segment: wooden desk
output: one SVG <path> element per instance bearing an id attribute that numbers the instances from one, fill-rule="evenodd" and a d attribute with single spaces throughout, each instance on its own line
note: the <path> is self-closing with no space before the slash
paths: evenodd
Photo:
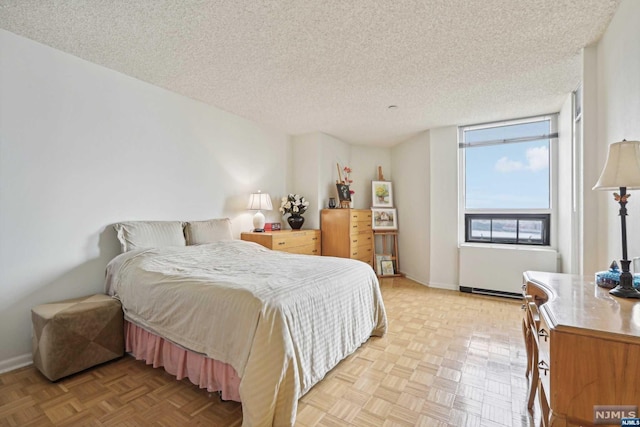
<path id="1" fill-rule="evenodd" d="M 523 295 L 538 306 L 539 313 L 538 334 L 538 364 L 542 395 L 550 409 L 550 426 L 594 426 L 594 405 L 640 405 L 640 301 L 615 297 L 609 294 L 608 290 L 596 286 L 593 279 L 572 275 L 529 271 L 524 273 Z"/>

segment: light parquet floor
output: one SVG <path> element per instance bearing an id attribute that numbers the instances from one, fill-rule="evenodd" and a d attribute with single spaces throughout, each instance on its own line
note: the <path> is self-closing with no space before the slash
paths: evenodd
<path id="1" fill-rule="evenodd" d="M 369 426 L 373 427 L 436 426 L 531 426 L 535 421 L 526 408 L 525 348 L 521 332 L 520 301 L 480 296 L 428 288 L 402 278 L 380 280 L 389 322 L 388 334 L 384 337 L 371 339 L 334 369 L 299 402 L 296 426 Z M 187 380 L 179 381 L 165 372 L 126 357 L 53 383 L 44 378 L 34 367 L 28 367 L 0 375 L 0 426 L 24 427 L 31 426 L 241 426 L 242 412 L 240 403 L 220 401 L 217 395 L 199 389 Z"/>

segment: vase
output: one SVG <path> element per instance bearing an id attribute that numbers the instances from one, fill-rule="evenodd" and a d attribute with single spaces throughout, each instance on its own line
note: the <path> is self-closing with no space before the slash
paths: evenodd
<path id="1" fill-rule="evenodd" d="M 297 230 L 301 228 L 303 224 L 305 219 L 302 216 L 298 215 L 291 215 L 287 220 L 292 230 Z"/>

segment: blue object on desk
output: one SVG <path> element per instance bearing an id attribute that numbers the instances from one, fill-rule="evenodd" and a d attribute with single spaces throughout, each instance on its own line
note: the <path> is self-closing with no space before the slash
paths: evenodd
<path id="1" fill-rule="evenodd" d="M 596 283 L 598 286 L 611 289 L 619 285 L 621 272 L 615 259 L 611 264 L 609 270 L 605 271 L 597 272 L 595 275 L 596 279 Z M 640 274 L 635 274 L 633 277 L 633 285 L 636 289 L 640 289 Z"/>

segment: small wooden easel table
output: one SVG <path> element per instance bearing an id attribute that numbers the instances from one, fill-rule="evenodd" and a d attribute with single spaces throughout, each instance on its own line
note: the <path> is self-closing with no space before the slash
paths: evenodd
<path id="1" fill-rule="evenodd" d="M 398 230 L 373 230 L 374 236 L 374 244 L 375 260 L 377 264 L 377 256 L 379 255 L 387 257 L 386 259 L 393 261 L 394 265 L 394 274 L 378 274 L 378 277 L 401 277 L 405 276 L 400 271 L 398 244 Z M 378 181 L 384 181 L 384 177 L 382 171 L 382 167 L 378 166 Z M 381 245 L 382 253 L 375 252 L 378 247 L 376 240 L 377 237 L 381 237 Z"/>
<path id="2" fill-rule="evenodd" d="M 386 256 L 388 260 L 394 261 L 394 274 L 378 274 L 378 277 L 401 277 L 404 275 L 400 271 L 398 248 L 398 231 L 374 230 L 374 240 L 379 237 L 381 237 L 381 243 L 382 253 L 376 253 L 376 263 L 378 255 Z M 378 245 L 374 241 L 374 246 L 377 250 Z"/>

